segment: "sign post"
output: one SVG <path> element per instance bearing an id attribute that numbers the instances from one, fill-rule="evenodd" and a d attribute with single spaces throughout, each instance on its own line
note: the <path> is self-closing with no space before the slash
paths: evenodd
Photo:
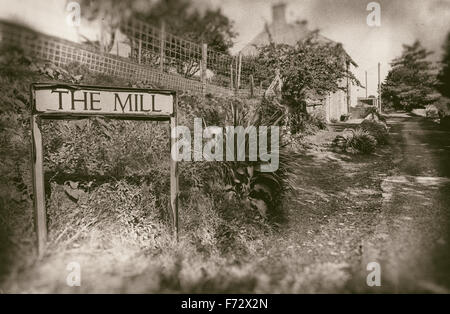
<path id="1" fill-rule="evenodd" d="M 44 252 L 47 240 L 47 223 L 45 201 L 42 138 L 40 126 L 42 119 L 80 119 L 98 116 L 116 119 L 136 120 L 165 121 L 169 122 L 172 129 L 177 126 L 177 101 L 176 92 L 168 90 L 162 90 L 76 85 L 52 84 L 37 83 L 31 85 L 31 99 L 32 109 L 31 120 L 32 142 L 32 164 L 35 218 L 35 224 L 37 236 L 38 248 L 40 256 Z M 178 237 L 178 171 L 177 162 L 169 156 L 170 160 L 170 198 L 171 214 L 175 237 Z M 171 148 L 174 140 L 171 136 L 170 143 Z"/>

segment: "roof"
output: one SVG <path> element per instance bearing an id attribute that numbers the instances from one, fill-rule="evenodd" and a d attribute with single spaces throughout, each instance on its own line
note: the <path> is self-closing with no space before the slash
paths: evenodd
<path id="1" fill-rule="evenodd" d="M 258 52 L 257 48 L 268 45 L 272 41 L 276 44 L 282 44 L 295 45 L 298 41 L 306 39 L 312 32 L 307 28 L 306 23 L 298 23 L 290 24 L 287 23 L 279 25 L 274 24 L 266 25 L 265 29 L 260 32 L 254 39 L 241 50 L 241 53 L 246 56 L 252 55 L 256 55 Z"/>
<path id="2" fill-rule="evenodd" d="M 298 42 L 306 39 L 314 33 L 307 26 L 307 22 L 303 21 L 292 23 L 287 23 L 285 16 L 285 10 L 286 6 L 283 4 L 273 5 L 273 22 L 270 24 L 266 24 L 263 30 L 248 44 L 239 52 L 245 56 L 254 56 L 258 54 L 258 48 L 269 45 L 272 42 L 276 44 L 285 44 L 295 46 Z M 320 42 L 327 43 L 336 43 L 337 46 L 342 44 L 335 42 L 319 34 L 317 38 Z M 345 54 L 348 61 L 355 66 L 358 66 L 347 53 L 342 49 Z"/>

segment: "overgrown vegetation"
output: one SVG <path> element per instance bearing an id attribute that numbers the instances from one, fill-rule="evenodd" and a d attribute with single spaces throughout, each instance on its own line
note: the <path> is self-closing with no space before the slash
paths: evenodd
<path id="1" fill-rule="evenodd" d="M 377 143 L 376 139 L 366 131 L 362 129 L 355 129 L 357 130 L 353 130 L 351 135 L 347 138 L 347 147 L 355 150 L 364 154 L 369 154 L 373 152 L 375 150 Z"/>
<path id="2" fill-rule="evenodd" d="M 361 129 L 365 131 L 375 138 L 378 144 L 382 145 L 386 144 L 388 140 L 389 132 L 387 127 L 385 123 L 381 122 L 378 122 L 374 120 L 364 120 L 361 124 Z"/>
<path id="3" fill-rule="evenodd" d="M 389 135 L 389 131 L 385 123 L 379 120 L 372 119 L 374 120 L 365 119 L 358 128 L 354 129 L 346 130 L 343 135 L 339 135 L 334 139 L 332 144 L 335 149 L 342 151 L 357 152 L 355 153 L 369 154 L 373 153 L 378 145 L 385 145 L 388 141 Z"/>
<path id="4" fill-rule="evenodd" d="M 302 169 L 301 158 L 288 144 L 297 138 L 291 134 L 291 128 L 299 135 L 312 134 L 325 126 L 321 112 L 304 115 L 302 120 L 296 121 L 275 98 L 262 101 L 229 98 L 219 98 L 209 95 L 204 100 L 185 92 L 179 96 L 179 123 L 191 127 L 195 117 L 202 117 L 206 125 L 280 125 L 283 131 L 279 170 L 274 173 L 260 173 L 260 162 L 224 162 L 180 163 L 180 204 L 181 230 L 179 242 L 174 241 L 168 215 L 168 140 L 168 124 L 119 121 L 97 118 L 74 121 L 45 121 L 42 125 L 45 153 L 46 194 L 49 230 L 49 247 L 43 259 L 36 263 L 35 238 L 33 223 L 31 176 L 30 172 L 29 85 L 33 82 L 54 82 L 143 87 L 156 87 L 144 82 L 129 81 L 91 73 L 85 66 L 74 64 L 61 68 L 51 63 L 26 56 L 16 47 L 2 47 L 0 53 L 0 100 L 1 171 L 0 188 L 0 247 L 0 288 L 18 292 L 30 291 L 71 292 L 65 283 L 66 265 L 72 261 L 81 262 L 83 269 L 83 285 L 77 292 L 297 292 L 307 289 L 307 278 L 317 278 L 321 292 L 334 287 L 320 275 L 328 267 L 306 267 L 298 252 L 287 253 L 285 248 L 298 243 L 297 239 L 285 239 L 282 233 L 286 226 L 286 212 L 300 220 L 297 196 L 293 191 L 298 189 L 296 169 Z M 345 273 L 336 265 L 339 274 L 345 278 Z M 317 177 L 315 170 L 309 167 L 312 177 Z M 314 190 L 309 195 L 322 195 Z M 306 277 L 298 273 L 301 268 Z"/>
<path id="5" fill-rule="evenodd" d="M 443 57 L 441 62 L 442 66 L 438 75 L 438 88 L 441 94 L 447 98 L 448 99 L 450 99 L 450 32 L 448 32 L 446 39 L 443 46 L 444 54 L 443 52 Z M 447 103 L 447 105 L 450 105 L 450 103 Z"/>
<path id="6" fill-rule="evenodd" d="M 118 258 L 120 250 L 129 250 L 129 254 L 143 254 L 146 260 L 161 255 L 164 250 L 175 267 L 183 267 L 179 263 L 197 268 L 212 262 L 216 267 L 224 267 L 227 263 L 258 249 L 261 235 L 275 232 L 283 217 L 281 205 L 292 190 L 292 176 L 295 171 L 295 154 L 281 149 L 279 170 L 274 173 L 259 173 L 259 163 L 250 162 L 232 163 L 209 162 L 180 164 L 180 179 L 181 239 L 179 245 L 173 242 L 168 214 L 168 170 L 169 150 L 168 143 L 169 129 L 166 123 L 150 123 L 108 120 L 100 117 L 75 121 L 43 121 L 46 191 L 49 231 L 49 249 L 46 259 L 51 260 L 63 252 L 78 250 L 87 254 L 102 249 Z M 34 262 L 36 255 L 33 225 L 32 188 L 30 168 L 29 87 L 32 82 L 57 82 L 144 87 L 155 87 L 142 82 L 131 82 L 101 75 L 92 75 L 85 67 L 75 64 L 62 68 L 48 62 L 25 56 L 21 50 L 13 47 L 2 47 L 0 64 L 1 80 L 1 158 L 1 191 L 0 232 L 2 236 L 0 263 L 2 280 L 11 283 Z M 179 100 L 180 123 L 190 127 L 195 117 L 202 117 L 207 125 L 270 125 L 277 120 L 256 103 L 248 103 L 232 98 L 225 99 L 209 96 L 203 101 L 194 95 L 182 94 Z M 164 265 L 156 263 L 153 270 L 164 289 L 180 289 L 176 269 L 167 273 L 159 270 Z M 228 283 L 234 285 L 241 280 L 235 276 Z M 203 280 L 202 273 L 198 273 L 198 280 Z M 209 268 L 209 272 L 216 272 L 215 268 Z"/>
<path id="7" fill-rule="evenodd" d="M 229 50 L 233 44 L 233 39 L 237 36 L 232 21 L 218 9 L 206 8 L 200 11 L 191 0 L 161 0 L 147 1 L 135 0 L 126 2 L 115 0 L 96 1 L 86 0 L 80 0 L 82 17 L 90 21 L 100 21 L 102 34 L 99 42 L 88 41 L 88 43 L 105 52 L 110 52 L 116 40 L 116 31 L 120 29 L 132 44 L 131 58 L 135 60 L 140 58 L 139 53 L 144 56 L 147 64 L 159 65 L 159 54 L 143 45 L 142 52 L 138 49 L 140 37 L 139 33 L 132 33 L 123 25 L 138 20 L 160 29 L 163 23 L 166 31 L 192 42 L 208 44 L 208 49 L 228 55 L 230 54 Z M 199 60 L 188 53 L 181 53 L 174 59 L 170 49 L 166 49 L 166 65 L 176 69 L 177 73 L 190 78 L 200 71 Z M 159 41 L 155 41 L 154 37 L 150 36 L 145 40 L 159 48 Z M 166 42 L 167 48 L 171 46 L 172 42 Z"/>
<path id="8" fill-rule="evenodd" d="M 260 47 L 258 56 L 256 60 L 258 64 L 255 68 L 258 77 L 274 77 L 275 71 L 279 71 L 283 84 L 281 92 L 282 95 L 283 105 L 287 106 L 293 113 L 306 113 L 306 106 L 309 101 L 323 98 L 330 93 L 340 90 L 345 90 L 346 86 L 343 86 L 342 82 L 345 78 L 354 83 L 359 84 L 359 82 L 349 69 L 350 64 L 356 64 L 346 53 L 341 44 L 340 45 L 323 38 L 318 32 L 314 32 L 304 40 L 300 41 L 294 46 L 272 43 L 264 47 Z"/>

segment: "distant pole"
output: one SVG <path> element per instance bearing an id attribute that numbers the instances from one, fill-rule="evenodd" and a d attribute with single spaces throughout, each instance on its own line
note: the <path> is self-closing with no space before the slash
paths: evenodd
<path id="1" fill-rule="evenodd" d="M 378 66 L 378 98 L 379 112 L 381 113 L 382 108 L 381 105 L 381 74 L 380 76 L 381 68 L 381 64 L 379 61 Z"/>
<path id="2" fill-rule="evenodd" d="M 368 77 L 367 71 L 365 71 L 365 90 L 366 94 L 365 98 L 367 99 L 368 97 L 368 81 L 367 77 Z"/>

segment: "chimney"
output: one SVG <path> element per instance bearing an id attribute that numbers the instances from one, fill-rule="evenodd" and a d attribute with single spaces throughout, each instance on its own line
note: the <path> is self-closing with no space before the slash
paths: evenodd
<path id="1" fill-rule="evenodd" d="M 286 4 L 284 3 L 280 3 L 272 6 L 272 24 L 275 25 L 284 25 L 287 23 L 286 20 Z"/>

